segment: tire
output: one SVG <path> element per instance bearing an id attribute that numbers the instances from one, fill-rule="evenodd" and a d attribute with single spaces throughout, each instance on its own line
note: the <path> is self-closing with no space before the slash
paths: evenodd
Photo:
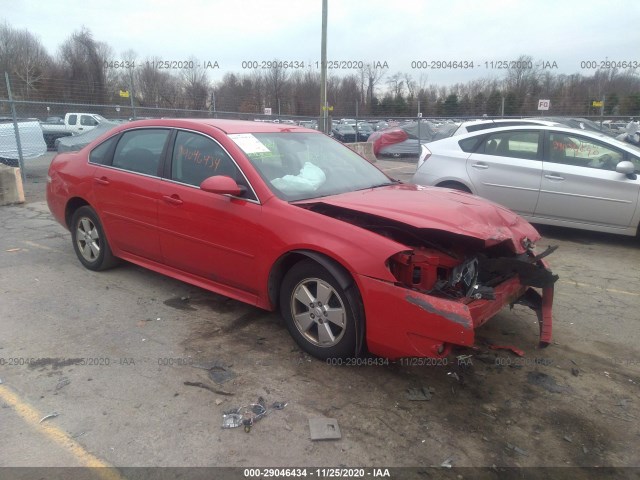
<path id="1" fill-rule="evenodd" d="M 99 218 L 93 209 L 88 206 L 83 206 L 76 210 L 72 216 L 71 227 L 71 233 L 73 246 L 76 254 L 81 263 L 89 270 L 98 271 L 105 270 L 113 267 L 118 263 L 118 259 L 113 256 Z"/>
<path id="2" fill-rule="evenodd" d="M 436 186 L 440 187 L 452 189 L 468 193 L 473 193 L 466 186 L 457 182 L 444 182 Z"/>
<path id="3" fill-rule="evenodd" d="M 284 277 L 280 291 L 280 309 L 290 334 L 302 349 L 314 357 L 321 359 L 354 357 L 358 355 L 357 346 L 357 329 L 363 328 L 363 320 L 355 283 L 345 290 L 341 288 L 335 277 L 319 264 L 311 260 L 303 260 L 294 265 Z"/>

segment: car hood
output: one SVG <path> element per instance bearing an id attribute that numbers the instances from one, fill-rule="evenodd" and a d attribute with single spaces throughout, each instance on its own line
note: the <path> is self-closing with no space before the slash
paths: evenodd
<path id="1" fill-rule="evenodd" d="M 511 244 L 514 251 L 522 254 L 525 250 L 522 240 L 526 238 L 534 242 L 540 238 L 538 232 L 525 220 L 513 212 L 497 204 L 473 195 L 454 190 L 437 187 L 427 187 L 410 184 L 395 185 L 368 189 L 305 201 L 295 203 L 299 205 L 312 204 L 323 204 L 387 219 L 421 229 L 438 230 L 482 240 L 487 247 L 506 241 Z"/>

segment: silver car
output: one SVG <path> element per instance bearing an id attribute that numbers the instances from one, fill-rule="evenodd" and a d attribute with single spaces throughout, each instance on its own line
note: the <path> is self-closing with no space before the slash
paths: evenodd
<path id="1" fill-rule="evenodd" d="M 510 208 L 531 222 L 627 235 L 637 235 L 640 221 L 639 195 L 640 191 L 640 148 L 602 134 L 555 126 L 531 126 L 496 128 L 448 138 L 423 145 L 413 183 L 446 187 L 469 192 L 491 200 Z"/>

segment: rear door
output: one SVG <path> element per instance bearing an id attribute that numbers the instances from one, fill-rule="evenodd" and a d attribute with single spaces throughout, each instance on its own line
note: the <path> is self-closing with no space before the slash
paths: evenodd
<path id="1" fill-rule="evenodd" d="M 516 131 L 503 131 L 487 135 L 474 153 L 470 155 L 466 162 L 468 175 L 477 194 L 509 208 L 520 214 L 530 215 L 534 213 L 540 189 L 542 168 L 541 141 L 541 132 L 534 130 L 518 130 Z"/>
<path id="2" fill-rule="evenodd" d="M 90 160 L 98 166 L 94 172 L 94 189 L 97 208 L 110 242 L 117 248 L 134 255 L 154 261 L 161 262 L 161 255 L 158 229 L 158 207 L 160 186 L 162 182 L 159 176 L 159 167 L 170 135 L 171 129 L 146 128 L 128 131 L 96 148 L 91 154 Z M 108 165 L 101 164 L 99 155 L 93 154 L 101 148 L 105 148 L 108 142 L 116 142 L 112 159 L 107 159 Z"/>
<path id="3" fill-rule="evenodd" d="M 625 228 L 629 226 L 636 211 L 640 186 L 640 180 L 629 178 L 625 175 L 615 171 L 616 165 L 621 161 L 626 159 L 624 151 L 606 143 L 578 134 L 555 131 L 548 131 L 546 144 L 540 197 L 534 216 L 570 222 L 576 222 L 618 228 Z"/>

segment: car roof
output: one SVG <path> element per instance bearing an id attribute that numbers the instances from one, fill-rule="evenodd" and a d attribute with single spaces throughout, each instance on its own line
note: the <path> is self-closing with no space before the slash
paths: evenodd
<path id="1" fill-rule="evenodd" d="M 579 135 L 603 141 L 614 145 L 620 148 L 624 148 L 637 155 L 640 150 L 629 144 L 616 139 L 603 133 L 588 130 L 584 130 L 557 125 L 533 125 L 510 126 L 485 129 L 447 138 L 433 142 L 431 144 L 439 142 L 450 141 L 458 141 L 467 138 L 494 133 L 513 131 L 529 131 L 533 130 L 546 131 L 554 131 L 563 132 L 568 134 Z"/>
<path id="2" fill-rule="evenodd" d="M 460 124 L 461 127 L 465 127 L 473 125 L 480 125 L 494 123 L 498 124 L 502 123 L 513 122 L 519 122 L 530 123 L 534 125 L 556 125 L 560 123 L 553 120 L 543 119 L 521 118 L 502 118 L 500 119 L 488 119 L 465 121 Z"/>
<path id="3" fill-rule="evenodd" d="M 214 119 L 196 119 L 167 118 L 163 119 L 141 120 L 127 123 L 125 129 L 140 127 L 158 126 L 171 127 L 181 127 L 186 128 L 200 126 L 208 126 L 218 129 L 227 134 L 250 133 L 302 132 L 315 133 L 319 133 L 318 131 L 297 126 L 293 124 L 279 124 L 267 122 L 258 122 L 242 120 Z"/>

